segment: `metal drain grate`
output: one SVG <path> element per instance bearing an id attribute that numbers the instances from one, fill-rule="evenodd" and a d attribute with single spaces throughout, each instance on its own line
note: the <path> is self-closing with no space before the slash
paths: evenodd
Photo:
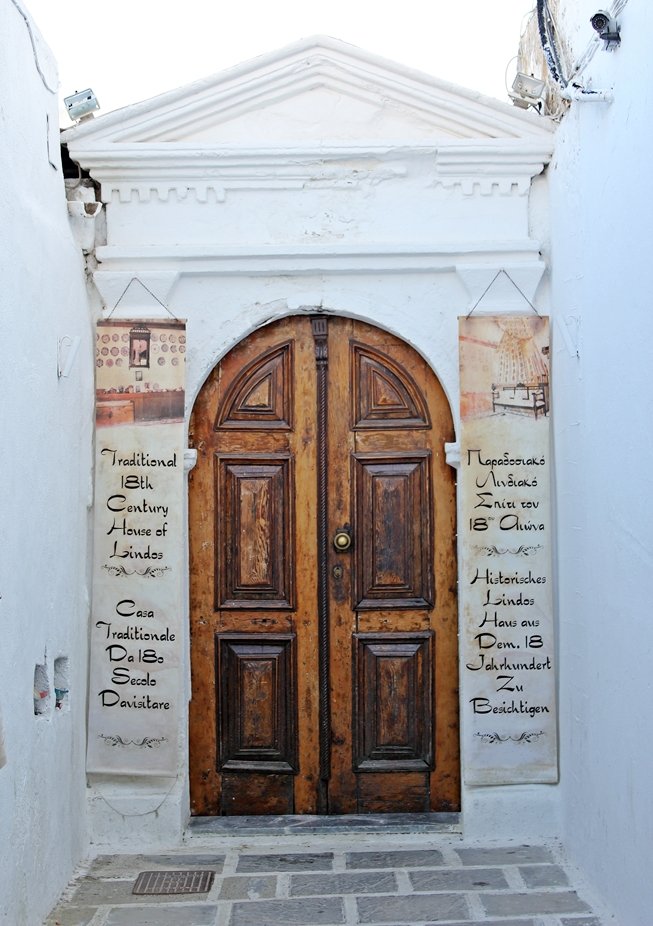
<path id="1" fill-rule="evenodd" d="M 160 895 L 205 893 L 209 891 L 213 883 L 215 872 L 210 870 L 185 870 L 183 871 L 144 871 L 139 874 L 132 890 L 132 894 L 149 895 L 160 894 Z"/>

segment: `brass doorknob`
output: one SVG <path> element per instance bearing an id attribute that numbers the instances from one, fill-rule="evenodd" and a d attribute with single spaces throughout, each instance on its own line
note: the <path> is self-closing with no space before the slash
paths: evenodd
<path id="1" fill-rule="evenodd" d="M 344 529 L 340 529 L 336 531 L 333 540 L 334 549 L 339 552 L 345 552 L 351 547 L 352 541 L 351 533 Z"/>

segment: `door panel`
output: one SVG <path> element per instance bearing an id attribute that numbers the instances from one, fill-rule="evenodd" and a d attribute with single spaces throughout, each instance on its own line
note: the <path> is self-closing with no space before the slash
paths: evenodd
<path id="1" fill-rule="evenodd" d="M 291 458 L 283 453 L 264 457 L 216 456 L 216 509 L 217 532 L 215 550 L 215 587 L 218 591 L 215 610 L 230 608 L 293 608 L 294 550 L 294 533 L 292 511 L 294 492 Z"/>
<path id="2" fill-rule="evenodd" d="M 219 764 L 221 769 L 261 772 L 294 772 L 297 768 L 296 712 L 294 658 L 295 635 L 256 634 L 236 635 L 219 633 L 216 637 L 216 664 L 220 681 L 221 707 L 218 717 L 220 736 Z"/>
<path id="3" fill-rule="evenodd" d="M 224 428 L 266 430 L 271 429 L 292 430 L 293 387 L 294 380 L 293 342 L 289 341 L 261 354 L 252 361 L 236 376 L 220 404 L 215 429 Z"/>
<path id="4" fill-rule="evenodd" d="M 429 453 L 418 455 L 353 454 L 354 472 L 352 502 L 354 517 L 354 533 L 357 541 L 355 609 L 424 608 L 431 604 L 432 572 L 430 502 Z"/>
<path id="5" fill-rule="evenodd" d="M 421 394 L 410 374 L 392 361 L 391 357 L 362 344 L 353 342 L 350 346 L 354 430 L 363 429 L 387 429 L 390 421 L 393 428 L 424 428 L 429 426 L 428 410 Z"/>
<path id="6" fill-rule="evenodd" d="M 433 699 L 431 665 L 432 633 L 354 634 L 354 677 L 357 694 L 354 716 L 355 743 L 354 766 L 357 771 L 430 771 L 432 767 L 433 748 L 432 737 L 432 709 Z"/>
<path id="7" fill-rule="evenodd" d="M 234 348 L 214 370 L 198 397 L 191 421 L 191 442 L 198 450 L 198 463 L 190 478 L 192 696 L 190 720 L 192 810 L 200 814 L 401 812 L 457 809 L 459 800 L 454 476 L 444 460 L 444 442 L 453 438 L 448 402 L 430 368 L 408 345 L 370 325 L 325 315 L 289 318 L 257 331 Z M 337 548 L 332 541 L 337 530 L 353 541 L 348 549 Z"/>

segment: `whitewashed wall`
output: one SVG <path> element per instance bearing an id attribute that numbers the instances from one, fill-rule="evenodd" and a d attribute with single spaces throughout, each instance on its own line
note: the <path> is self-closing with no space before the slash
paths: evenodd
<path id="1" fill-rule="evenodd" d="M 651 857 L 653 734 L 650 711 L 652 647 L 650 589 L 653 565 L 651 472 L 653 468 L 653 393 L 651 386 L 653 323 L 650 274 L 652 190 L 650 176 L 653 6 L 632 0 L 621 13 L 622 47 L 610 54 L 600 47 L 580 81 L 597 89 L 615 88 L 613 104 L 574 103 L 559 131 L 555 161 L 550 172 L 553 224 L 553 303 L 555 314 L 555 435 L 557 456 L 561 738 L 564 841 L 571 854 L 616 913 L 617 922 L 626 926 L 648 926 L 651 921 L 653 886 L 650 874 Z M 592 35 L 588 20 L 597 7 L 587 0 L 567 0 L 563 30 L 578 60 Z"/>
<path id="2" fill-rule="evenodd" d="M 91 334 L 81 253 L 70 234 L 59 151 L 57 97 L 47 90 L 38 73 L 25 21 L 9 0 L 0 0 L 2 139 L 0 147 L 0 262 L 3 268 L 0 295 L 1 406 L 0 493 L 2 552 L 0 559 L 0 703 L 6 763 L 0 770 L 0 922 L 9 926 L 38 926 L 64 886 L 87 845 L 84 765 L 87 648 L 87 511 L 90 489 L 92 383 Z M 82 338 L 69 378 L 57 378 L 57 341 L 64 336 Z M 55 710 L 54 662 L 61 657 L 69 659 L 69 704 Z M 51 696 L 42 715 L 34 715 L 33 683 L 36 663 L 45 665 Z M 56 70 L 48 50 L 35 32 L 38 62 L 47 83 L 57 89 Z"/>

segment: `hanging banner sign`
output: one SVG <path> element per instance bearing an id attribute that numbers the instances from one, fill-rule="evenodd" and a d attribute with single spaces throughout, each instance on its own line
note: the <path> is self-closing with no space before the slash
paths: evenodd
<path id="1" fill-rule="evenodd" d="M 462 704 L 466 783 L 472 785 L 553 782 L 558 780 L 551 558 L 552 528 L 550 505 L 551 455 L 549 428 L 550 414 L 549 336 L 548 317 L 503 315 L 460 318 L 461 442 L 460 482 L 462 497 L 460 589 L 463 609 L 462 660 Z"/>
<path id="2" fill-rule="evenodd" d="M 179 321 L 99 321 L 96 352 L 96 455 L 93 596 L 92 608 L 87 768 L 89 772 L 175 776 L 178 770 L 177 740 L 182 702 L 182 543 L 185 352 L 185 324 Z"/>

